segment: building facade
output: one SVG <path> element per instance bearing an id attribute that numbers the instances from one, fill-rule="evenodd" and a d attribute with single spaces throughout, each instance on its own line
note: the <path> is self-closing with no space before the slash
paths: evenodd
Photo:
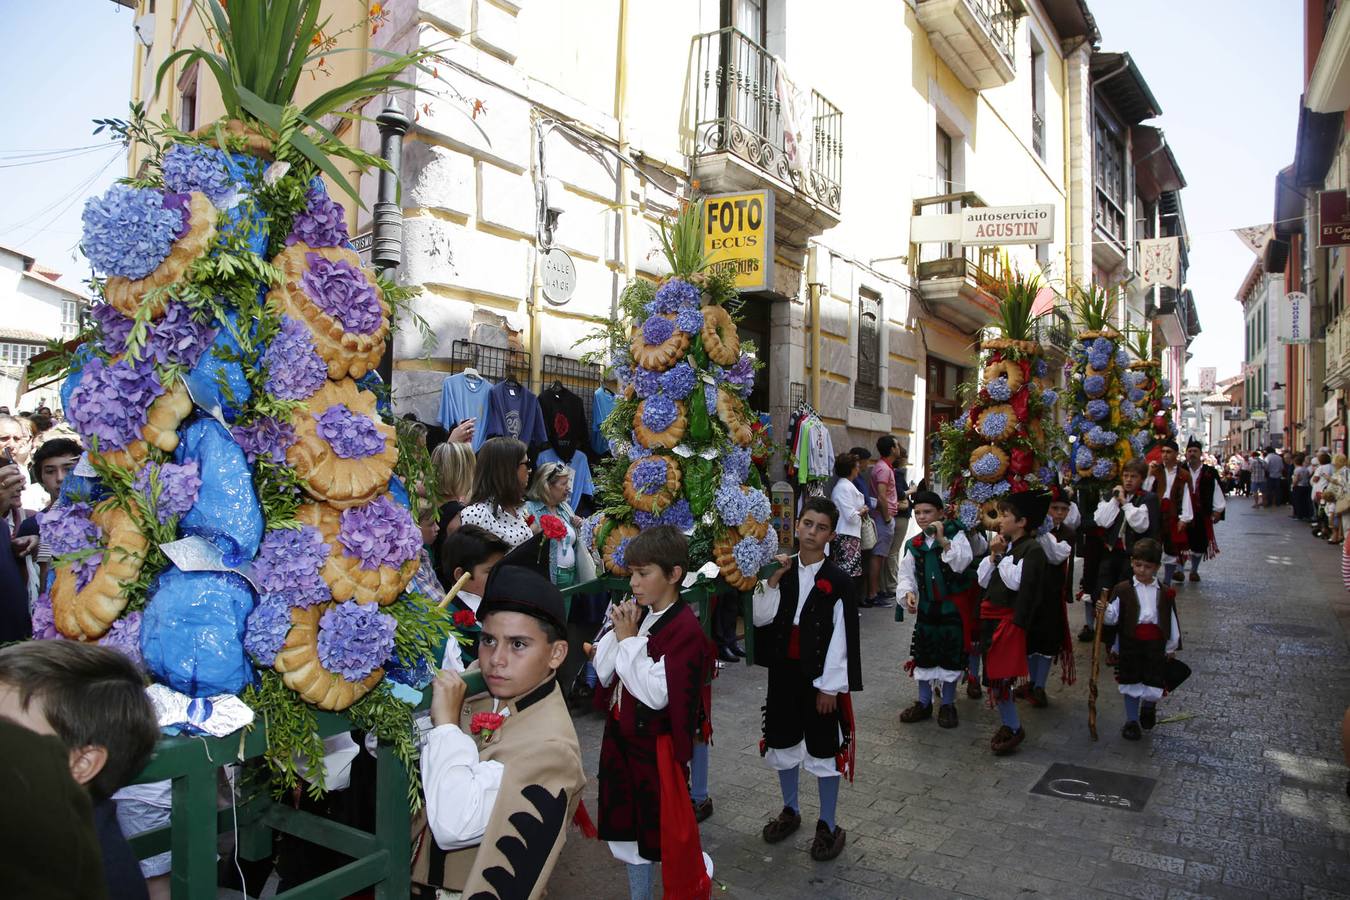
<path id="1" fill-rule="evenodd" d="M 60 411 L 59 384 L 36 385 L 29 389 L 23 377 L 25 367 L 32 358 L 43 351 L 49 341 L 70 339 L 79 332 L 82 313 L 87 303 L 86 297 L 57 283 L 60 274 L 39 264 L 35 258 L 15 249 L 0 246 L 0 406 L 7 406 L 12 411 L 35 411 L 42 405 Z"/>

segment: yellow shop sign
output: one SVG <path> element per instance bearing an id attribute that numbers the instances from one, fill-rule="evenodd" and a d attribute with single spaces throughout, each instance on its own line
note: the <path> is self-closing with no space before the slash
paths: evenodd
<path id="1" fill-rule="evenodd" d="M 741 291 L 764 291 L 772 289 L 774 252 L 774 192 L 770 190 L 710 195 L 705 198 L 704 215 L 704 249 L 710 263 L 709 270 L 729 270 L 734 271 L 736 286 Z"/>

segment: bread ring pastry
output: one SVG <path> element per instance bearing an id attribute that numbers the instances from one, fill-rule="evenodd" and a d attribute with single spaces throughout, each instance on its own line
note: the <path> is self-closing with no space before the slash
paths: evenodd
<path id="1" fill-rule="evenodd" d="M 677 499 L 682 483 L 682 471 L 673 458 L 662 456 L 651 456 L 635 460 L 631 463 L 625 475 L 623 489 L 624 498 L 633 509 L 651 513 L 656 513 L 668 507 Z M 658 461 L 665 464 L 665 483 L 654 493 L 646 493 L 634 485 L 634 473 L 646 464 L 654 467 L 657 463 L 652 461 Z"/>
<path id="2" fill-rule="evenodd" d="M 672 449 L 680 443 L 686 433 L 688 422 L 684 401 L 671 401 L 676 409 L 676 417 L 664 431 L 654 432 L 644 423 L 644 413 L 651 398 L 639 402 L 633 430 L 639 445 L 648 449 Z"/>
<path id="3" fill-rule="evenodd" d="M 1009 360 L 1001 360 L 987 364 L 983 371 L 983 382 L 986 384 L 993 381 L 1002 376 L 1007 378 L 1009 390 L 1013 393 L 1017 392 L 1023 384 L 1025 379 L 1021 368 L 1017 362 Z"/>
<path id="4" fill-rule="evenodd" d="M 179 439 L 177 428 L 192 413 L 193 403 L 185 385 L 181 380 L 175 379 L 162 394 L 149 407 L 146 424 L 142 429 L 142 439 L 131 443 L 121 450 L 95 453 L 105 463 L 125 468 L 136 468 L 148 458 L 151 445 L 169 454 L 178 447 Z"/>
<path id="5" fill-rule="evenodd" d="M 630 540 L 640 534 L 639 530 L 635 525 L 627 524 L 619 524 L 611 528 L 603 543 L 602 554 L 602 560 L 606 570 L 615 575 L 626 576 L 630 574 L 629 570 L 616 562 L 615 555 L 625 541 Z"/>
<path id="6" fill-rule="evenodd" d="M 326 383 L 296 412 L 293 419 L 296 441 L 287 451 L 287 461 L 294 469 L 310 495 L 343 510 L 368 502 L 386 487 L 398 458 L 394 428 L 378 419 L 375 394 L 359 389 L 353 380 Z M 323 416 L 331 407 L 344 406 L 358 416 L 368 419 L 383 442 L 382 449 L 370 455 L 343 458 L 319 432 L 317 417 Z"/>
<path id="7" fill-rule="evenodd" d="M 708 306 L 703 308 L 704 322 L 702 333 L 703 348 L 710 360 L 722 366 L 732 366 L 738 361 L 740 354 L 740 342 L 737 328 L 729 313 L 722 306 Z"/>
<path id="8" fill-rule="evenodd" d="M 122 591 L 139 577 L 148 543 L 133 518 L 110 500 L 96 507 L 90 518 L 102 533 L 103 559 L 91 580 L 82 590 L 76 592 L 76 579 L 71 566 L 58 564 L 51 592 L 51 601 L 55 626 L 62 635 L 71 639 L 90 641 L 103 636 L 125 609 L 128 600 Z"/>
<path id="9" fill-rule="evenodd" d="M 354 704 L 376 686 L 383 676 L 383 668 L 377 668 L 361 682 L 352 682 L 325 669 L 319 660 L 317 643 L 320 619 L 323 613 L 336 604 L 324 603 L 305 608 L 295 607 L 291 609 L 292 626 L 281 649 L 275 657 L 274 668 L 282 674 L 284 683 L 307 701 L 324 710 L 340 711 Z"/>
<path id="10" fill-rule="evenodd" d="M 976 422 L 976 428 L 981 437 L 991 441 L 1002 440 L 1012 435 L 1016 430 L 1018 423 L 1018 419 L 1012 406 L 1005 404 L 995 404 L 987 407 L 979 412 Z M 998 415 L 1004 416 L 1002 430 L 996 433 L 986 430 L 985 425 L 995 428 Z"/>
<path id="11" fill-rule="evenodd" d="M 978 480 L 990 484 L 995 483 L 1002 480 L 1007 471 L 1010 460 L 1006 451 L 992 443 L 976 447 L 971 453 L 969 460 L 972 475 Z M 987 455 L 992 455 L 998 462 L 994 469 L 982 472 L 975 467 Z"/>
<path id="12" fill-rule="evenodd" d="M 134 318 L 143 298 L 151 292 L 182 280 L 189 267 L 211 247 L 216 235 L 217 209 L 203 193 L 194 191 L 189 194 L 187 232 L 172 244 L 169 253 L 151 273 L 134 281 L 121 276 L 110 276 L 103 287 L 106 301 L 125 315 Z M 170 298 L 167 291 L 159 291 L 150 301 L 150 319 L 158 319 L 163 315 Z"/>
<path id="13" fill-rule="evenodd" d="M 983 503 L 980 508 L 980 522 L 982 527 L 986 530 L 994 531 L 998 530 L 1001 517 L 997 500 L 988 500 Z"/>
<path id="14" fill-rule="evenodd" d="M 718 565 L 721 574 L 729 585 L 741 591 L 753 590 L 758 580 L 757 576 L 749 577 L 742 573 L 736 560 L 734 550 L 735 545 L 740 536 L 736 531 L 727 531 L 713 543 L 714 559 Z"/>
<path id="15" fill-rule="evenodd" d="M 739 533 L 742 537 L 747 537 L 757 540 L 762 540 L 767 536 L 769 525 L 768 521 L 762 522 L 747 516 L 745 520 L 737 529 Z"/>
<path id="16" fill-rule="evenodd" d="M 369 271 L 361 267 L 360 259 L 354 252 L 342 247 L 312 248 L 300 241 L 285 250 L 272 261 L 282 271 L 282 279 L 268 295 L 268 301 L 275 310 L 305 323 L 313 334 L 316 352 L 326 362 L 330 379 L 360 378 L 379 364 L 390 329 L 390 307 Z M 347 327 L 306 292 L 302 280 L 311 268 L 311 253 L 330 263 L 346 264 L 358 270 L 374 293 L 379 312 L 378 323 L 364 333 Z M 368 309 L 364 318 L 370 318 Z"/>
<path id="17" fill-rule="evenodd" d="M 726 427 L 732 440 L 740 446 L 749 446 L 753 439 L 752 427 L 745 414 L 745 401 L 724 386 L 717 390 L 717 413 L 719 418 Z"/>
<path id="18" fill-rule="evenodd" d="M 269 161 L 275 159 L 273 143 L 256 128 L 236 119 L 231 119 L 221 123 L 212 123 L 192 131 L 191 136 L 209 145 L 222 150 L 240 148 L 247 154 Z M 225 139 L 227 146 L 221 146 L 218 137 L 217 128 Z"/>
<path id="19" fill-rule="evenodd" d="M 655 371 L 664 371 L 670 368 L 684 356 L 690 345 L 690 336 L 675 326 L 675 314 L 665 314 L 650 317 L 654 319 L 664 319 L 670 323 L 670 334 L 663 342 L 649 345 L 644 334 L 644 329 L 635 327 L 630 346 L 634 359 L 640 366 Z"/>
<path id="20" fill-rule="evenodd" d="M 307 503 L 300 506 L 295 517 L 300 523 L 314 526 L 319 530 L 330 549 L 321 574 L 331 590 L 334 601 L 354 600 L 359 603 L 391 604 L 402 593 L 417 572 L 419 561 L 416 557 L 395 568 L 385 565 L 372 569 L 363 568 L 360 559 L 347 554 L 340 540 L 343 511 L 325 503 Z M 383 496 L 394 502 L 392 496 L 386 492 Z"/>

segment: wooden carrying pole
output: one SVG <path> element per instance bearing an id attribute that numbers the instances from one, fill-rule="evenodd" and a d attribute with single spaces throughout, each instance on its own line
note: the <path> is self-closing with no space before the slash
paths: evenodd
<path id="1" fill-rule="evenodd" d="M 1091 669 L 1088 693 L 1088 726 L 1092 740 L 1096 741 L 1098 737 L 1096 724 L 1097 714 L 1098 681 L 1102 642 L 1102 632 L 1105 612 L 1104 605 L 1095 609 L 1095 628 L 1092 652 Z M 1106 600 L 1108 593 L 1104 588 L 1099 596 L 1102 601 Z"/>

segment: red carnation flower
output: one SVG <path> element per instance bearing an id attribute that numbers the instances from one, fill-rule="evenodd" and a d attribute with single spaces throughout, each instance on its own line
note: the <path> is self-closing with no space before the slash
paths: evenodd
<path id="1" fill-rule="evenodd" d="M 832 584 L 828 579 L 822 578 L 818 578 L 815 583 L 815 586 L 821 591 L 828 594 L 828 593 L 832 592 Z"/>
<path id="2" fill-rule="evenodd" d="M 526 526 L 532 526 L 535 521 L 535 516 L 531 514 L 526 516 L 525 520 Z"/>
<path id="3" fill-rule="evenodd" d="M 1019 420 L 1025 421 L 1028 413 L 1028 399 L 1029 391 L 1025 386 L 1011 396 L 1010 404 Z"/>
<path id="4" fill-rule="evenodd" d="M 1011 451 L 1009 466 L 1013 473 L 1020 475 L 1025 475 L 1031 472 L 1035 467 L 1035 455 L 1030 451 L 1024 448 L 1016 448 Z"/>
<path id="5" fill-rule="evenodd" d="M 915 536 L 912 541 L 913 546 L 917 548 L 923 548 L 925 541 L 923 533 Z"/>
<path id="6" fill-rule="evenodd" d="M 1031 365 L 1029 360 L 1024 358 L 1018 361 L 1018 364 L 1022 372 L 1024 380 L 1029 380 L 1031 377 Z"/>
<path id="7" fill-rule="evenodd" d="M 484 711 L 474 714 L 471 719 L 470 729 L 473 734 L 481 734 L 484 741 L 490 740 L 494 732 L 500 728 L 506 718 L 501 714 Z"/>
<path id="8" fill-rule="evenodd" d="M 454 625 L 463 628 L 473 628 L 477 623 L 475 614 L 472 610 L 464 609 L 455 612 L 452 618 Z"/>
<path id="9" fill-rule="evenodd" d="M 563 521 L 555 516 L 547 514 L 540 517 L 541 530 L 545 537 L 551 540 L 559 540 L 565 538 L 567 534 L 567 530 Z"/>
<path id="10" fill-rule="evenodd" d="M 1021 493 L 1029 490 L 1029 485 L 1019 477 L 1010 480 L 1010 489 L 1012 493 Z"/>

